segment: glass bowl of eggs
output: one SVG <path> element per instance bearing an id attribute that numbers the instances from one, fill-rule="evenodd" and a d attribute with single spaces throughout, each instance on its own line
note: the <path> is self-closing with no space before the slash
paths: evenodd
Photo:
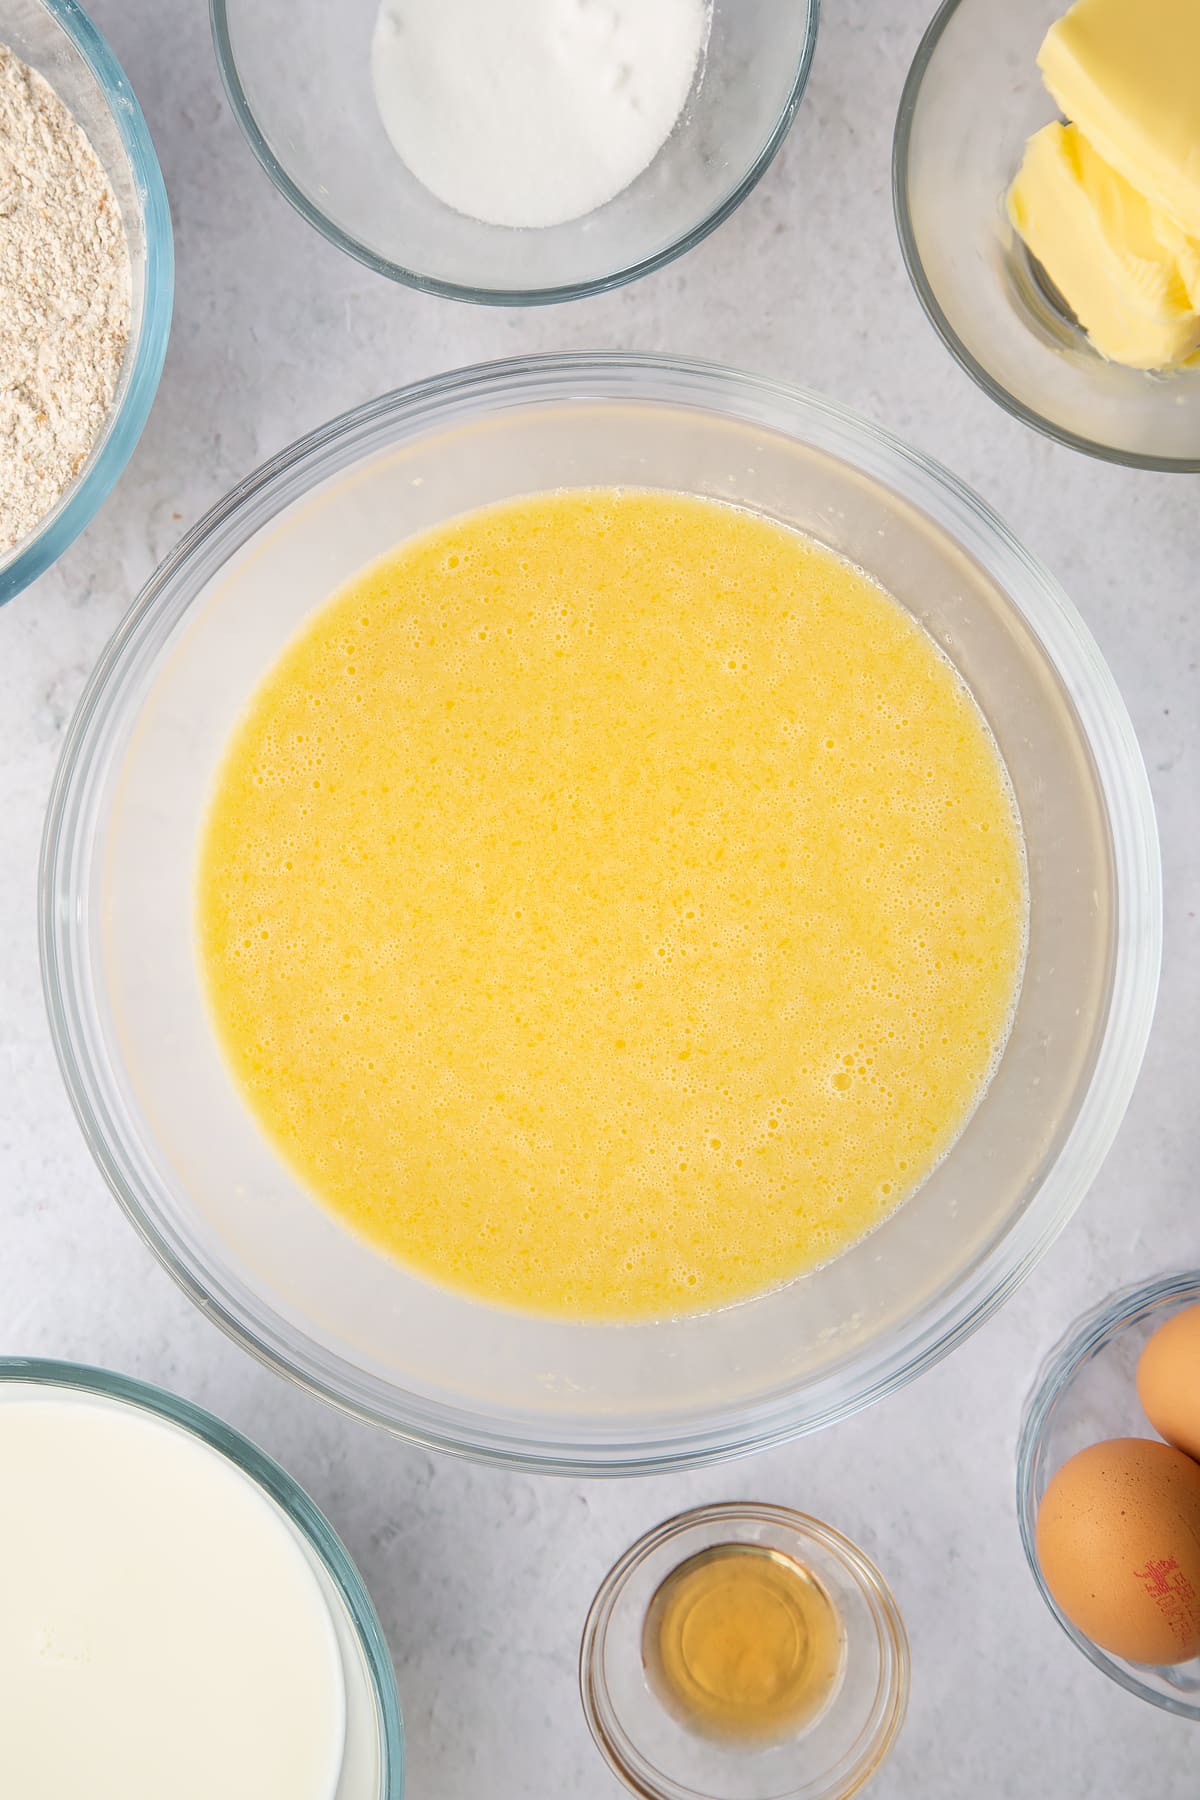
<path id="1" fill-rule="evenodd" d="M 212 0 L 212 29 L 225 86 L 236 117 L 264 169 L 291 204 L 332 242 L 381 274 L 443 297 L 501 306 L 559 302 L 616 287 L 664 265 L 702 240 L 738 207 L 771 163 L 799 108 L 815 48 L 819 0 L 781 7 L 766 0 L 526 0 L 500 9 L 486 0 L 441 0 L 437 8 L 405 0 L 349 0 L 337 7 L 294 8 L 282 0 Z"/>
<path id="2" fill-rule="evenodd" d="M 1069 1637 L 1095 1666 L 1136 1696 L 1179 1716 L 1200 1720 L 1200 1270 L 1189 1270 L 1121 1291 L 1079 1319 L 1047 1358 L 1026 1404 L 1017 1454 L 1017 1508 L 1023 1546 L 1040 1593 Z"/>
<path id="3" fill-rule="evenodd" d="M 122 1207 L 198 1305 L 268 1363 L 355 1413 L 431 1446 L 538 1469 L 616 1474 L 706 1462 L 811 1431 L 870 1403 L 950 1350 L 1013 1291 L 1085 1194 L 1124 1114 L 1153 1016 L 1160 948 L 1159 859 L 1148 781 L 1117 687 L 1078 613 L 991 511 L 942 468 L 823 399 L 726 369 L 659 357 L 565 355 L 467 369 L 416 385 L 335 420 L 247 479 L 183 540 L 115 633 L 74 716 L 48 812 L 41 877 L 42 972 L 56 1048 L 88 1143 Z"/>
<path id="4" fill-rule="evenodd" d="M 1170 346 L 1121 345 L 1118 329 L 1140 319 L 1154 331 L 1190 315 L 1200 338 L 1200 253 L 1184 232 L 1182 261 L 1158 247 L 1146 203 L 1083 146 L 1089 166 L 1080 165 L 1074 112 L 1083 102 L 1071 34 L 1061 32 L 1066 0 L 944 0 L 923 36 L 905 83 L 896 123 L 893 159 L 894 208 L 902 251 L 916 294 L 943 342 L 977 384 L 1016 417 L 1068 446 L 1123 465 L 1170 471 L 1200 470 L 1200 368 L 1183 353 L 1174 367 Z M 1190 29 L 1190 9 L 1173 1 L 1088 0 L 1087 29 L 1106 54 L 1100 80 L 1150 73 L 1145 102 L 1123 88 L 1121 104 L 1171 114 L 1160 71 L 1174 69 L 1186 84 L 1194 66 L 1175 27 Z M 1014 227 L 1007 200 L 1031 138 L 1039 148 L 1041 230 L 1025 229 L 1057 269 L 1057 282 Z M 1117 329 L 1102 355 L 1081 326 L 1077 308 Z M 1106 235 L 1123 216 L 1137 237 L 1126 256 Z M 1042 72 L 1038 55 L 1053 26 L 1061 52 Z M 1130 272 L 1128 292 L 1108 279 L 1121 269 Z M 1178 116 L 1195 115 L 1185 89 Z M 1125 366 L 1116 356 L 1128 353 L 1143 366 Z M 1200 134 L 1182 160 L 1200 155 Z"/>

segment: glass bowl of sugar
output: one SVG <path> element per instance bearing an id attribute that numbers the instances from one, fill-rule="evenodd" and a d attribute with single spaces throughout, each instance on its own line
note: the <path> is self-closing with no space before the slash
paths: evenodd
<path id="1" fill-rule="evenodd" d="M 281 0 L 211 0 L 214 40 L 230 103 L 257 157 L 286 198 L 331 241 L 378 272 L 426 291 L 465 301 L 505 305 L 557 302 L 613 288 L 660 267 L 699 242 L 740 204 L 773 159 L 800 105 L 816 41 L 818 0 L 782 7 L 765 0 L 521 0 L 500 10 L 489 0 L 347 0 L 343 6 L 294 9 Z"/>

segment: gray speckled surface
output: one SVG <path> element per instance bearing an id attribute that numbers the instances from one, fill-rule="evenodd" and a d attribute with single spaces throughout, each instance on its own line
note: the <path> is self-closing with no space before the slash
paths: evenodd
<path id="1" fill-rule="evenodd" d="M 944 354 L 910 293 L 894 238 L 889 195 L 890 134 L 899 88 L 932 0 L 828 0 L 813 79 L 796 128 L 762 186 L 713 240 L 654 279 L 595 302 L 523 314 L 462 308 L 396 288 L 341 256 L 294 216 L 253 162 L 220 94 L 201 0 L 97 0 L 92 9 L 133 79 L 162 157 L 177 229 L 178 310 L 161 393 L 141 446 L 104 512 L 56 568 L 0 614 L 0 1212 L 0 1349 L 103 1362 L 178 1389 L 254 1436 L 313 1492 L 359 1561 L 392 1644 L 410 1741 L 410 1790 L 416 1800 L 515 1800 L 526 1795 L 615 1796 L 618 1790 L 592 1749 L 576 1702 L 575 1652 L 585 1607 L 608 1562 L 643 1528 L 687 1504 L 724 1496 L 770 1497 L 825 1516 L 864 1544 L 893 1582 L 913 1638 L 912 1711 L 893 1760 L 871 1791 L 879 1800 L 1022 1799 L 1183 1800 L 1199 1788 L 1196 1729 L 1139 1704 L 1092 1671 L 1045 1612 L 1022 1563 L 1012 1504 L 1014 1442 L 1021 1399 L 1041 1354 L 1082 1307 L 1135 1277 L 1199 1260 L 1195 1180 L 1200 1134 L 1195 1088 L 1200 989 L 1195 913 L 1200 881 L 1196 772 L 1200 767 L 1200 481 L 1130 473 L 1086 461 L 1039 439 L 996 409 Z M 93 659 L 152 567 L 197 515 L 260 460 L 327 416 L 413 377 L 481 358 L 557 347 L 664 349 L 720 359 L 826 390 L 941 458 L 987 497 L 1066 584 L 1114 665 L 1142 739 L 1160 815 L 1167 889 L 1165 982 L 1147 1065 L 1116 1147 L 1082 1213 L 1015 1301 L 948 1362 L 871 1412 L 807 1442 L 714 1471 L 636 1483 L 564 1483 L 489 1472 L 420 1454 L 343 1419 L 262 1370 L 200 1318 L 160 1270 L 108 1198 L 67 1108 L 45 1025 L 37 968 L 34 881 L 42 813 L 65 722 Z"/>

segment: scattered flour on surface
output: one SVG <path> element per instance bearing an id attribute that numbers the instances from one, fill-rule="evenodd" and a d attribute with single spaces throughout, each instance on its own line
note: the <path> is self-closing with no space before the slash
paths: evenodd
<path id="1" fill-rule="evenodd" d="M 395 149 L 416 178 L 449 207 L 485 222 L 512 227 L 548 227 L 588 214 L 620 193 L 651 163 L 671 133 L 687 100 L 711 24 L 708 0 L 450 0 L 381 0 L 372 47 L 372 77 L 380 116 Z"/>
<path id="2" fill-rule="evenodd" d="M 0 558 L 27 536 L 58 501 L 82 467 L 103 426 L 114 397 L 129 331 L 131 279 L 128 253 L 118 203 L 100 161 L 80 126 L 46 82 L 0 43 Z"/>

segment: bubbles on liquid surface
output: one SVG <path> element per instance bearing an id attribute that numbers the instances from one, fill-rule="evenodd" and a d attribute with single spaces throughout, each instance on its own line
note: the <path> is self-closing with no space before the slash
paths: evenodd
<path id="1" fill-rule="evenodd" d="M 350 1223 L 431 1275 L 513 1304 L 623 1316 L 713 1304 L 784 1280 L 863 1235 L 925 1175 L 961 1127 L 1003 1043 L 1023 952 L 1024 892 L 1019 836 L 1003 771 L 976 708 L 944 657 L 890 598 L 832 555 L 773 524 L 710 502 L 636 494 L 544 496 L 471 517 L 405 546 L 330 603 L 267 679 L 230 752 L 204 844 L 200 927 L 209 988 L 226 1047 L 258 1117 L 311 1186 Z"/>

